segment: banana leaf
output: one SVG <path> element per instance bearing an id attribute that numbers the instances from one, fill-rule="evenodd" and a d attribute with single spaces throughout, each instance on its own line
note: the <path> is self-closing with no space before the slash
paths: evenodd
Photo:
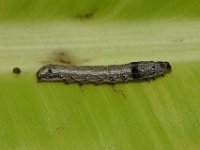
<path id="1" fill-rule="evenodd" d="M 0 149 L 14 150 L 54 150 L 58 149 L 105 150 L 109 149 L 113 150 L 152 149 L 163 150 L 182 149 L 200 149 L 200 122 L 199 118 L 200 114 L 200 23 L 200 5 L 198 0 L 172 0 L 167 1 L 155 0 L 148 1 L 144 0 L 95 0 L 91 1 L 83 0 L 45 0 L 41 1 L 35 0 L 8 0 L 0 0 L 0 7 L 0 84 Z M 80 86 L 76 84 L 67 84 L 60 82 L 38 82 L 36 76 L 37 70 L 44 65 L 49 64 L 80 65 L 101 65 L 120 64 L 139 61 L 150 61 L 169 61 L 172 67 L 172 71 L 164 76 L 148 81 L 120 83 L 113 86 L 108 84 L 96 85 L 91 84 Z M 16 66 L 18 70 L 13 70 Z"/>

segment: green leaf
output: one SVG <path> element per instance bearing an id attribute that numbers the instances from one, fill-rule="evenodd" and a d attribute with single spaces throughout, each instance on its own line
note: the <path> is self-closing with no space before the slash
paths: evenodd
<path id="1" fill-rule="evenodd" d="M 15 0 L 6 1 L 2 0 L 0 7 L 0 80 L 0 149 L 21 149 L 36 150 L 51 149 L 73 149 L 99 150 L 110 149 L 123 150 L 142 149 L 199 149 L 200 127 L 199 117 L 200 93 L 199 79 L 200 73 L 200 30 L 199 26 L 200 6 L 198 0 L 166 1 L 154 0 L 148 1 L 135 0 L 131 1 L 123 0 L 96 0 L 92 1 L 80 0 L 73 1 L 67 0 L 19 1 Z M 120 64 L 144 60 L 163 61 L 171 62 L 172 72 L 155 80 L 139 82 L 120 83 L 113 86 L 107 84 L 98 86 L 91 84 L 80 86 L 76 84 L 37 82 L 36 73 L 41 66 L 51 63 L 59 63 L 69 65 L 99 65 Z M 13 73 L 15 67 L 22 69 L 20 74 Z"/>

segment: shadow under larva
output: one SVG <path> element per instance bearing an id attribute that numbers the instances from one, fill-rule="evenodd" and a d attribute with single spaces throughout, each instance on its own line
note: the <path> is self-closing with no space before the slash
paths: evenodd
<path id="1" fill-rule="evenodd" d="M 160 75 L 163 75 L 171 71 L 171 66 L 168 62 L 156 61 L 158 62 L 148 61 L 142 61 L 138 62 L 133 62 L 126 64 L 117 65 L 99 66 L 68 66 L 64 65 L 52 64 L 46 65 L 40 68 L 37 73 L 37 77 L 39 81 L 62 81 L 66 83 L 72 83 L 77 82 L 81 84 L 91 83 L 98 84 L 106 83 L 110 84 L 114 84 L 120 82 L 125 82 L 137 80 L 144 80 L 153 78 Z"/>

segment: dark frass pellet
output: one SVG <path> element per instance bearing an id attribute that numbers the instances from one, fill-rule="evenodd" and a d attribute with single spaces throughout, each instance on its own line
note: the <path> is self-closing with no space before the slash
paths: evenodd
<path id="1" fill-rule="evenodd" d="M 21 69 L 19 67 L 15 67 L 14 69 L 13 67 L 13 73 L 18 74 L 22 73 L 21 72 Z"/>
<path id="2" fill-rule="evenodd" d="M 126 64 L 117 65 L 99 66 L 69 66 L 63 65 L 51 64 L 44 66 L 38 70 L 37 75 L 38 80 L 43 81 L 63 81 L 67 83 L 78 82 L 82 84 L 89 83 L 93 83 L 97 84 L 104 83 L 110 83 L 112 84 L 118 82 L 125 82 L 135 80 L 143 80 L 153 78 L 159 75 L 163 75 L 171 70 L 171 66 L 168 62 L 164 62 L 158 61 L 160 62 L 146 61 L 141 61 L 139 62 L 133 62 Z"/>

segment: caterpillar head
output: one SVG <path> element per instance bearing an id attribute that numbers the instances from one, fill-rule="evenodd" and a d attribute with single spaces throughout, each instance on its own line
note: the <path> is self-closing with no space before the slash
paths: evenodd
<path id="1" fill-rule="evenodd" d="M 56 65 L 50 64 L 45 66 L 44 66 L 39 69 L 36 75 L 39 81 L 46 81 L 44 80 L 53 81 L 60 80 L 62 77 L 61 69 L 60 65 Z"/>

